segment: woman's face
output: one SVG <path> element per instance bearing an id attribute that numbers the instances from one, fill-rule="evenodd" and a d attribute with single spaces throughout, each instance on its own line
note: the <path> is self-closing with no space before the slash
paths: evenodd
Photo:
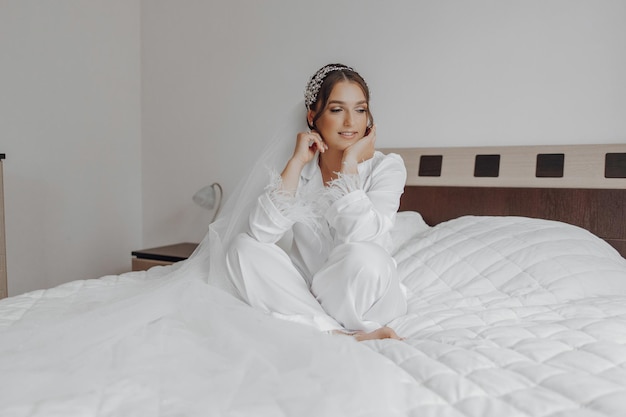
<path id="1" fill-rule="evenodd" d="M 330 149 L 343 150 L 365 136 L 368 123 L 368 104 L 362 90 L 358 84 L 350 81 L 340 81 L 333 87 L 325 108 L 320 110 L 322 112 L 321 116 L 317 119 L 315 129 L 321 136 Z M 310 121 L 314 117 L 311 110 L 309 115 Z"/>

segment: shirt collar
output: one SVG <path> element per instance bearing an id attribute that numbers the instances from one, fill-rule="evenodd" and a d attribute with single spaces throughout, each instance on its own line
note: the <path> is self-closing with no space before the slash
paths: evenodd
<path id="1" fill-rule="evenodd" d="M 307 181 L 311 179 L 315 174 L 320 172 L 319 165 L 319 152 L 317 152 L 314 158 L 308 163 L 304 167 L 301 172 L 301 178 L 307 179 Z M 371 164 L 374 157 L 367 160 L 358 164 L 357 168 L 360 175 L 363 171 L 363 169 L 370 169 Z"/>

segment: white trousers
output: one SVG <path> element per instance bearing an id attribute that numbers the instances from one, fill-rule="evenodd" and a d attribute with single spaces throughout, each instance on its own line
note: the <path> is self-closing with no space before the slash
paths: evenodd
<path id="1" fill-rule="evenodd" d="M 372 331 L 388 323 L 395 318 L 406 313 L 407 305 L 405 293 L 398 280 L 395 261 L 385 250 L 375 243 L 359 242 L 342 244 L 333 250 L 324 266 L 313 276 L 310 287 L 295 267 L 287 254 L 275 244 L 262 243 L 246 234 L 241 234 L 235 240 L 228 254 L 227 265 L 235 286 L 250 305 L 284 319 L 311 325 L 323 331 L 337 329 Z"/>

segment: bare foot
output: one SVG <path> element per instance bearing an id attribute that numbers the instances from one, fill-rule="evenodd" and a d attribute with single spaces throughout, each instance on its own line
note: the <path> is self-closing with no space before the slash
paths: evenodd
<path id="1" fill-rule="evenodd" d="M 354 336 L 357 341 L 361 341 L 379 339 L 388 339 L 403 340 L 403 338 L 399 337 L 394 330 L 388 327 L 382 327 L 380 328 L 368 333 L 362 332 L 357 332 Z"/>
<path id="2" fill-rule="evenodd" d="M 363 331 L 351 332 L 346 332 L 339 330 L 334 331 L 335 334 L 339 334 L 350 335 L 354 337 L 358 341 L 372 340 L 379 339 L 387 339 L 404 340 L 404 338 L 399 337 L 394 330 L 388 327 L 383 327 L 367 333 Z"/>

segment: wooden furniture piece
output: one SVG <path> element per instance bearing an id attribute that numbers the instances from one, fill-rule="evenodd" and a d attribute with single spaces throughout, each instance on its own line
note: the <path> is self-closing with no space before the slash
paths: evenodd
<path id="1" fill-rule="evenodd" d="M 162 265 L 168 265 L 187 259 L 193 252 L 197 248 L 198 244 L 194 243 L 185 242 L 176 244 L 152 248 L 134 251 L 132 253 L 132 270 L 137 271 L 146 270 L 154 266 Z"/>
<path id="2" fill-rule="evenodd" d="M 419 212 L 427 223 L 432 225 L 465 215 L 481 215 L 522 216 L 561 221 L 583 227 L 605 240 L 626 257 L 626 144 L 601 145 L 431 148 L 390 148 L 381 150 L 386 153 L 393 152 L 402 155 L 407 169 L 407 184 L 401 200 L 400 210 L 411 210 Z"/>
<path id="3" fill-rule="evenodd" d="M 3 178 L 3 161 L 5 158 L 5 154 L 0 154 L 0 299 L 7 297 L 8 293 L 7 280 L 7 272 L 6 249 L 5 231 L 4 208 Z"/>

